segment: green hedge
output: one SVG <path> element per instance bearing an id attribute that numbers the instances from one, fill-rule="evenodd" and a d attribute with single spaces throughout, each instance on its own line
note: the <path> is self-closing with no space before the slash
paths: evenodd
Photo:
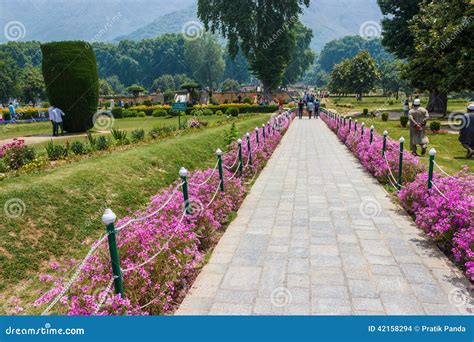
<path id="1" fill-rule="evenodd" d="M 97 109 L 99 95 L 98 72 L 95 54 L 90 44 L 82 41 L 65 41 L 41 44 L 42 58 L 42 70 L 50 103 L 63 110 L 65 114 L 64 121 L 65 130 L 71 132 L 80 132 L 90 130 L 93 126 L 93 116 Z"/>

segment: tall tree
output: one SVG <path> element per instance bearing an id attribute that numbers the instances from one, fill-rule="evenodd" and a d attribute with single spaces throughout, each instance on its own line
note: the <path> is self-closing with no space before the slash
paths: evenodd
<path id="1" fill-rule="evenodd" d="M 374 88 L 379 75 L 376 63 L 368 51 L 362 51 L 353 58 L 349 60 L 345 60 L 334 67 L 330 84 L 331 91 L 335 91 L 343 93 L 352 93 L 361 95 L 370 91 Z"/>
<path id="2" fill-rule="evenodd" d="M 390 52 L 394 53 L 397 57 L 402 59 L 409 58 L 413 51 L 414 45 L 413 35 L 409 27 L 408 23 L 413 17 L 419 13 L 420 9 L 420 3 L 424 0 L 377 0 L 377 1 L 382 12 L 385 17 L 382 21 L 383 36 L 382 43 Z"/>
<path id="3" fill-rule="evenodd" d="M 410 27 L 415 43 L 415 48 L 404 73 L 413 86 L 423 91 L 427 90 L 431 93 L 427 109 L 433 112 L 447 114 L 447 94 L 451 91 L 473 90 L 472 79 L 474 75 L 474 47 L 471 40 L 474 35 L 474 7 L 469 0 L 444 0 L 442 1 L 425 2 L 421 4 L 420 13 L 411 20 Z"/>
<path id="4" fill-rule="evenodd" d="M 161 76 L 154 81 L 152 85 L 151 90 L 153 92 L 158 91 L 165 92 L 171 90 L 175 90 L 176 88 L 174 77 L 171 75 L 167 74 Z"/>
<path id="5" fill-rule="evenodd" d="M 22 70 L 21 75 L 19 79 L 19 86 L 21 90 L 21 95 L 25 102 L 34 102 L 39 99 L 44 99 L 46 95 L 45 85 L 42 73 L 39 68 L 28 65 Z"/>
<path id="6" fill-rule="evenodd" d="M 390 95 L 394 94 L 397 99 L 400 91 L 404 91 L 406 93 L 410 92 L 410 89 L 406 80 L 402 79 L 401 75 L 404 64 L 402 60 L 398 60 L 391 61 L 384 61 L 379 64 L 380 77 L 378 83 L 384 94 L 388 94 Z"/>
<path id="7" fill-rule="evenodd" d="M 295 47 L 292 51 L 290 64 L 286 67 L 282 83 L 286 85 L 294 83 L 301 77 L 303 76 L 305 72 L 311 65 L 314 61 L 315 53 L 311 50 L 310 45 L 313 35 L 312 30 L 306 27 L 300 22 L 298 22 L 293 29 L 292 32 L 295 38 Z"/>
<path id="8" fill-rule="evenodd" d="M 17 95 L 18 87 L 16 81 L 18 70 L 17 66 L 14 59 L 6 53 L 0 51 L 0 99 L 2 103 L 6 103 L 9 98 Z"/>
<path id="9" fill-rule="evenodd" d="M 198 0 L 198 17 L 204 22 L 205 28 L 214 32 L 219 31 L 228 41 L 229 54 L 234 58 L 240 47 L 248 60 L 250 69 L 262 82 L 264 89 L 264 94 L 267 99 L 271 99 L 271 91 L 280 85 L 285 69 L 291 61 L 291 52 L 295 45 L 295 37 L 291 31 L 298 20 L 298 16 L 302 11 L 302 6 L 309 6 L 310 0 L 276 0 L 268 1 L 264 0 L 248 1 L 202 0 Z"/>
<path id="10" fill-rule="evenodd" d="M 212 97 L 212 91 L 213 89 L 221 79 L 224 72 L 225 65 L 222 55 L 222 50 L 215 36 L 206 34 L 201 38 L 186 42 L 184 53 L 184 61 L 189 68 L 192 75 L 200 84 L 209 87 L 210 97 Z"/>

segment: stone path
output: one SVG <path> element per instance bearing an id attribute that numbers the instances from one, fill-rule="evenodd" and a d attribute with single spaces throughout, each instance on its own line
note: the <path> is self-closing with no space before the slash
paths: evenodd
<path id="1" fill-rule="evenodd" d="M 239 210 L 237 218 L 233 221 L 216 247 L 209 262 L 203 269 L 177 312 L 181 315 L 319 314 L 402 314 L 473 314 L 471 285 L 458 269 L 437 249 L 399 208 L 391 202 L 384 190 L 364 169 L 321 120 L 296 119 Z"/>

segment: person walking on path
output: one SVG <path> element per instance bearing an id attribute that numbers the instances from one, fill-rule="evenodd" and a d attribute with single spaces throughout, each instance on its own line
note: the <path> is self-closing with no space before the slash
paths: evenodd
<path id="1" fill-rule="evenodd" d="M 471 158 L 474 154 L 474 103 L 470 103 L 467 108 L 467 113 L 464 114 L 463 118 L 462 127 L 460 131 L 459 141 L 460 141 L 462 145 L 467 151 L 466 158 Z"/>
<path id="2" fill-rule="evenodd" d="M 16 119 L 16 114 L 15 107 L 12 102 L 10 102 L 8 108 L 10 115 L 10 120 L 14 122 Z"/>
<path id="3" fill-rule="evenodd" d="M 59 128 L 61 128 L 61 135 L 64 135 L 64 128 L 63 121 L 62 117 L 65 116 L 65 113 L 59 108 L 55 106 L 54 107 L 53 111 L 54 113 L 54 120 L 56 124 L 56 137 L 59 133 Z"/>
<path id="4" fill-rule="evenodd" d="M 56 136 L 57 134 L 57 126 L 55 120 L 54 106 L 52 104 L 48 109 L 48 117 L 52 125 L 53 136 Z"/>
<path id="5" fill-rule="evenodd" d="M 315 105 L 314 107 L 314 102 L 310 101 L 311 102 L 308 102 L 307 108 L 309 116 L 309 119 L 313 118 L 312 117 L 312 115 L 314 111 Z"/>
<path id="6" fill-rule="evenodd" d="M 315 111 L 314 116 L 316 119 L 319 118 L 320 110 L 320 100 L 316 98 L 315 101 Z"/>
<path id="7" fill-rule="evenodd" d="M 417 145 L 421 145 L 422 150 L 421 154 L 424 155 L 426 154 L 427 145 L 429 142 L 428 138 L 426 135 L 426 124 L 429 118 L 428 112 L 425 108 L 421 107 L 421 103 L 420 99 L 415 99 L 413 104 L 413 108 L 409 112 L 408 116 L 410 121 L 410 147 L 412 151 L 413 155 L 417 156 Z"/>
<path id="8" fill-rule="evenodd" d="M 299 119 L 302 119 L 303 110 L 304 108 L 304 104 L 302 99 L 300 99 L 298 103 L 298 115 Z"/>

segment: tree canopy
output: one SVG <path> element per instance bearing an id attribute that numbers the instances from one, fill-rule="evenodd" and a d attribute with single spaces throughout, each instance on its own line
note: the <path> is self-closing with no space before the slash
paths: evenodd
<path id="1" fill-rule="evenodd" d="M 295 37 L 291 31 L 298 20 L 298 16 L 302 11 L 302 6 L 309 6 L 309 0 L 288 0 L 258 1 L 247 2 L 243 4 L 239 1 L 213 0 L 198 0 L 198 16 L 203 22 L 206 29 L 214 33 L 219 32 L 227 39 L 229 52 L 232 57 L 236 56 L 240 48 L 248 60 L 250 69 L 254 75 L 258 77 L 263 84 L 266 98 L 270 96 L 271 90 L 280 85 L 285 69 L 291 61 L 291 52 L 295 45 Z"/>

